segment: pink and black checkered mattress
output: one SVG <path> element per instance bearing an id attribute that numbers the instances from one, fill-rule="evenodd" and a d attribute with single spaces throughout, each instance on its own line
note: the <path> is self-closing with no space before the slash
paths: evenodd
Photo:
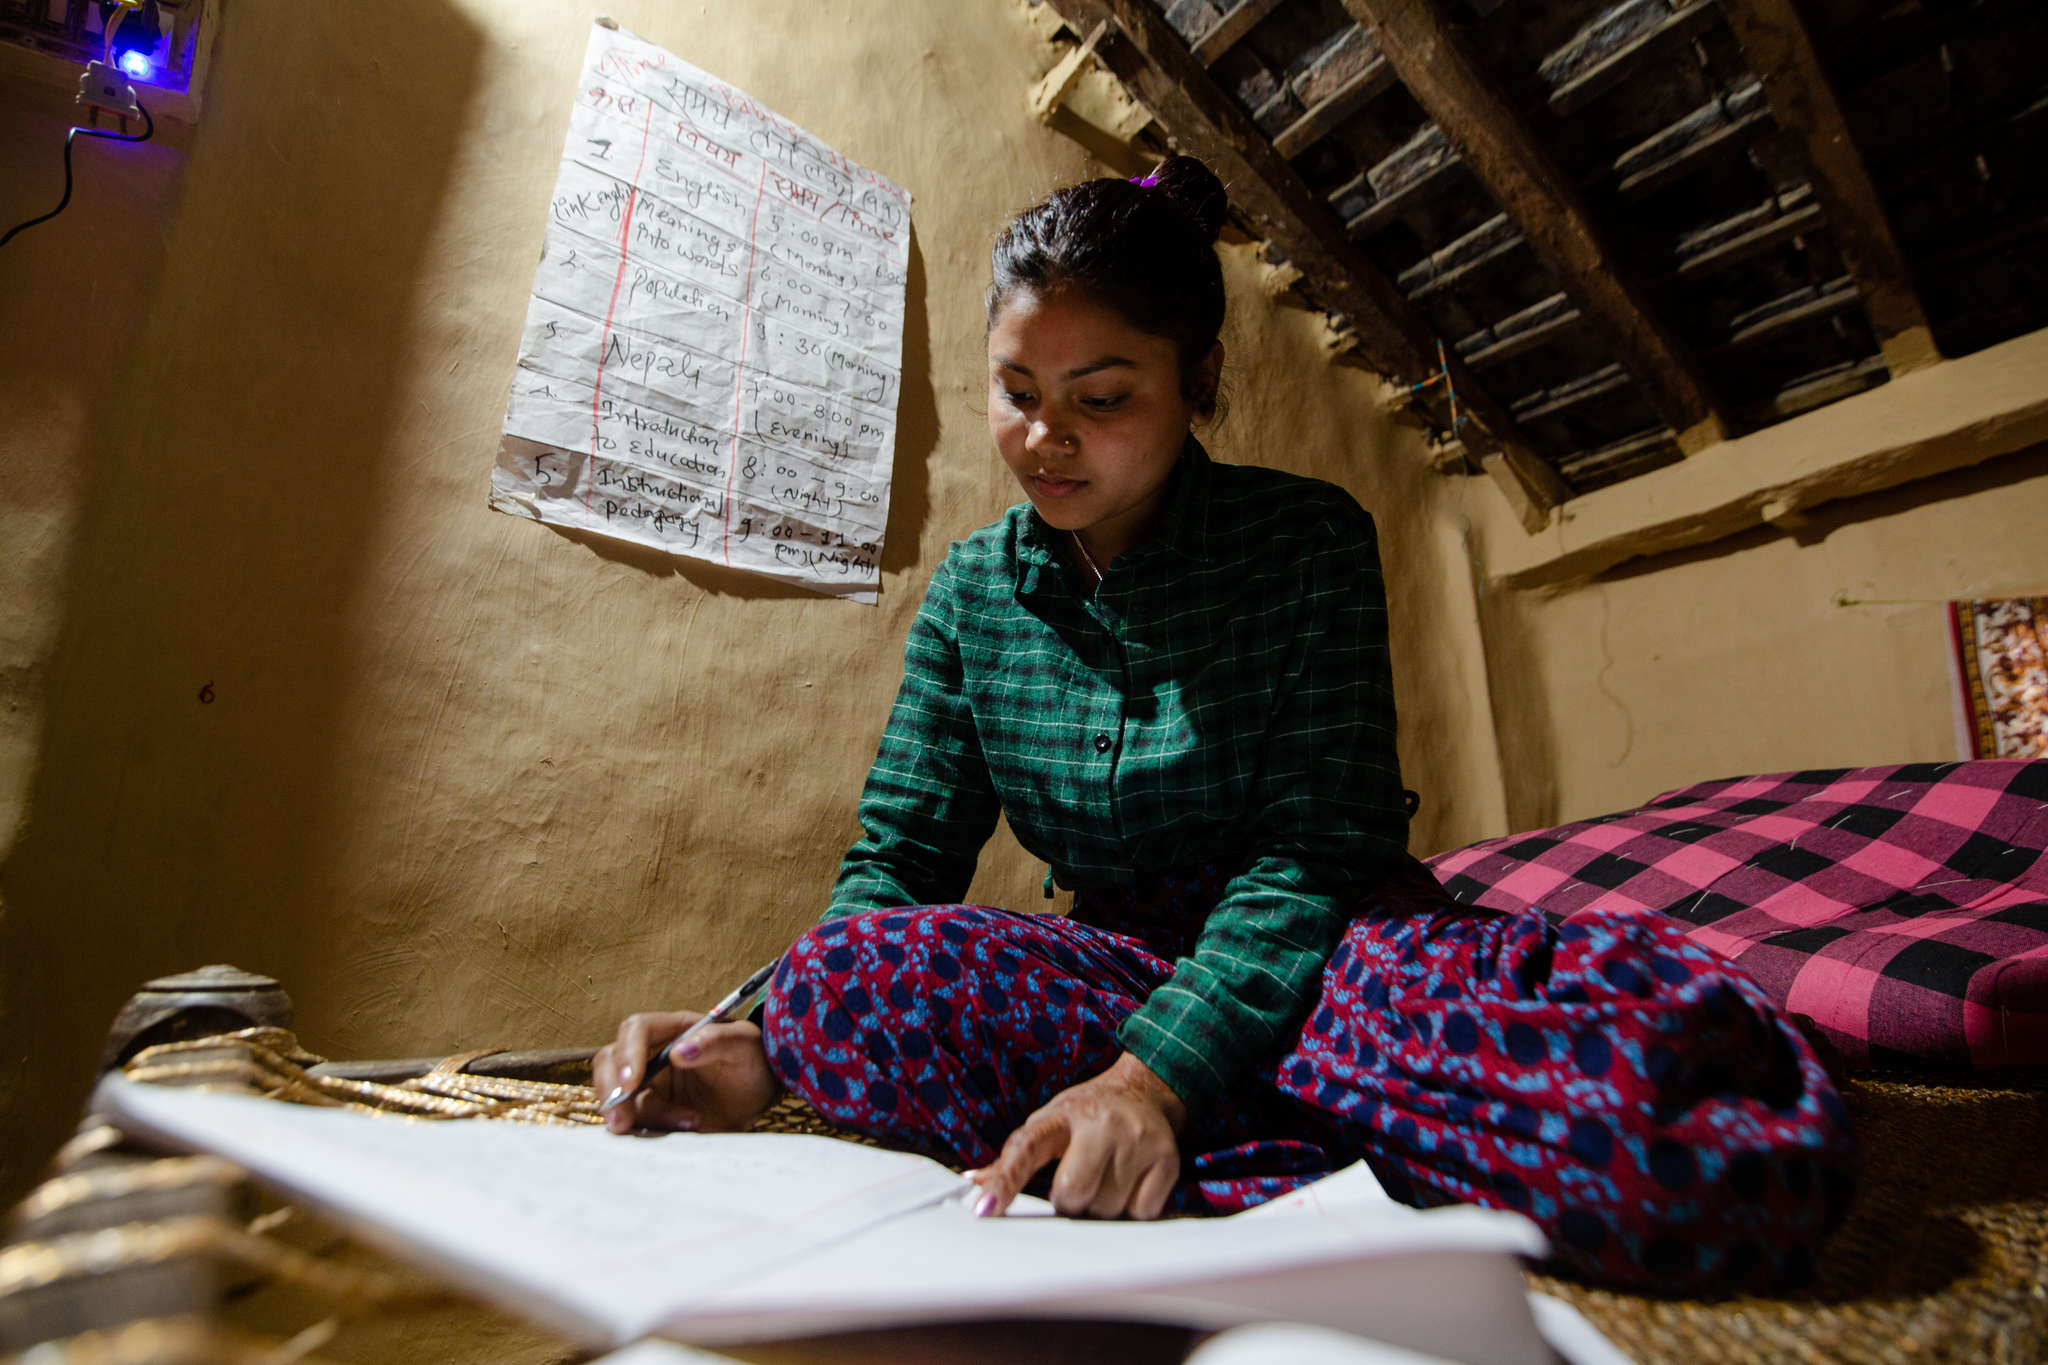
<path id="1" fill-rule="evenodd" d="M 1447 889 L 1461 901 L 1509 911 L 1538 907 L 1558 919 L 1587 908 L 1631 907 L 1669 915 L 1691 924 L 1690 936 L 1740 963 L 1790 1013 L 1807 1016 L 1851 1059 L 1875 1064 L 1985 1068 L 2048 1063 L 2048 761 L 1998 760 L 1795 772 L 1713 781 L 1665 793 L 1637 809 L 1471 845 L 1427 860 Z"/>

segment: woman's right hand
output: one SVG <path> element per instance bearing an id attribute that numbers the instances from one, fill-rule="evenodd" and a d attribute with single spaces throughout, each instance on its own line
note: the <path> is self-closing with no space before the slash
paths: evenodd
<path id="1" fill-rule="evenodd" d="M 774 1101 L 781 1089 L 768 1065 L 759 1027 L 747 1021 L 713 1024 L 695 1036 L 648 1088 L 607 1114 L 605 1124 L 615 1134 L 639 1128 L 675 1130 L 730 1131 L 745 1127 Z M 697 1011 L 635 1013 L 621 1022 L 615 1040 L 597 1051 L 592 1063 L 593 1090 L 600 1101 L 621 1084 L 631 1090 L 656 1049 L 670 1043 L 701 1016 Z"/>

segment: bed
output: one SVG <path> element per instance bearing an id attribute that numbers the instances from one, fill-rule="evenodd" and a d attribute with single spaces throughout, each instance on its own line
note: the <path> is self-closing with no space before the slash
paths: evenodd
<path id="1" fill-rule="evenodd" d="M 1540 1286 L 1573 1302 L 1638 1362 L 1920 1361 L 1971 1362 L 2048 1360 L 2048 980 L 2048 761 L 1987 760 L 1779 773 L 1710 781 L 1666 792 L 1633 809 L 1479 843 L 1426 860 L 1462 902 L 1508 911 L 1538 905 L 1559 918 L 1595 906 L 1636 908 L 1684 920 L 1692 937 L 1737 961 L 1819 1041 L 1843 1088 L 1864 1152 L 1858 1194 L 1808 1290 L 1788 1299 L 1653 1300 L 1534 1275 Z"/>
<path id="2" fill-rule="evenodd" d="M 1851 1064 L 1969 1072 L 2048 1064 L 2048 761 L 1985 760 L 1793 772 L 1706 782 L 1667 792 L 1636 808 L 1538 831 L 1488 840 L 1428 859 L 1438 878 L 1460 901 L 1510 912 L 1536 906 L 1559 918 L 1593 906 L 1653 911 L 1682 920 L 1694 940 L 1737 961 L 1789 1012 L 1803 1019 Z"/>

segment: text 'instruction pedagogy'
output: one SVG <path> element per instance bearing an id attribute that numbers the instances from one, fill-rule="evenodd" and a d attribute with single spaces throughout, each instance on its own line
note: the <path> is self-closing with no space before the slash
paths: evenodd
<path id="1" fill-rule="evenodd" d="M 734 88 L 625 31 L 596 25 L 591 32 L 531 298 L 491 487 L 494 508 L 794 581 L 833 594 L 876 601 L 900 384 L 911 197 L 897 184 L 849 160 Z"/>

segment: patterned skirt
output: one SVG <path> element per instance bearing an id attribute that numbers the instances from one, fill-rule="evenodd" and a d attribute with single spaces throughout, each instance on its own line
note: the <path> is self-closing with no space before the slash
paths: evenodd
<path id="1" fill-rule="evenodd" d="M 1192 1116 L 1180 1138 L 1183 1172 L 1171 1207 L 1187 1213 L 1239 1211 L 1364 1158 L 1393 1197 L 1416 1206 L 1465 1202 L 1520 1211 L 1544 1228 L 1560 1266 L 1609 1284 L 1679 1293 L 1791 1289 L 1810 1278 L 1820 1243 L 1842 1216 L 1853 1184 L 1854 1143 L 1840 1098 L 1805 1040 L 1743 973 L 1656 914 L 1586 909 L 1554 924 L 1540 913 L 1500 914 L 1456 904 L 1420 865 L 1412 865 L 1363 903 L 1325 969 L 1319 998 L 1286 1048 L 1262 1063 L 1230 1101 Z M 1062 1089 L 1102 1072 L 1118 1058 L 1117 1026 L 1172 974 L 1223 888 L 1223 874 L 1207 869 L 1131 889 L 1079 894 L 1071 918 L 962 905 L 910 907 L 827 921 L 799 939 L 773 980 L 765 1022 L 769 1060 L 780 1080 L 832 1122 L 965 1167 L 991 1162 L 1012 1130 Z"/>

